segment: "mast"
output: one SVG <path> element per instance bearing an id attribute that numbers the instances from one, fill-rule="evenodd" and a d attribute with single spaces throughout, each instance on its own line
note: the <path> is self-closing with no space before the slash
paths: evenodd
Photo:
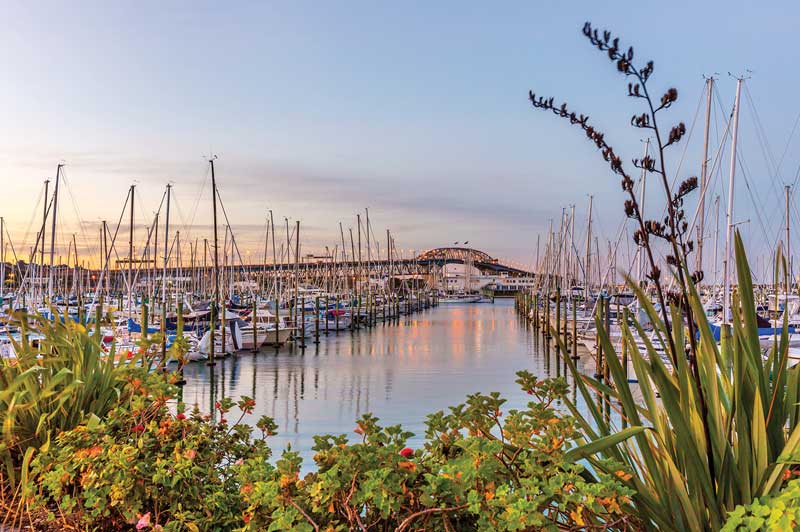
<path id="1" fill-rule="evenodd" d="M 277 252 L 275 242 L 275 229 L 273 216 L 273 212 L 270 208 L 269 212 L 270 218 L 270 224 L 272 231 L 271 239 L 272 243 L 273 261 L 273 276 L 275 276 L 276 284 L 275 282 L 276 297 L 277 299 L 277 291 L 278 291 L 276 266 L 277 262 Z M 276 307 L 276 316 L 278 311 Z"/>
<path id="2" fill-rule="evenodd" d="M 107 277 L 109 275 L 108 268 L 108 262 L 110 258 L 108 247 L 107 232 L 107 221 L 103 219 L 102 224 L 102 228 L 103 236 L 102 234 L 103 248 L 103 271 L 101 275 L 101 282 L 103 277 L 107 288 L 109 284 Z M 99 286 L 97 290 L 99 291 L 102 290 L 102 286 Z M 97 292 L 95 293 L 95 300 L 97 296 Z"/>
<path id="3" fill-rule="evenodd" d="M 57 168 L 53 200 L 53 207 L 51 231 L 51 243 L 50 250 L 48 292 L 48 301 L 52 302 L 53 280 L 54 255 L 57 207 L 60 171 L 63 165 L 59 164 Z"/>
<path id="4" fill-rule="evenodd" d="M 371 255 L 370 232 L 370 223 L 368 209 L 369 208 L 365 208 L 366 216 L 366 228 L 367 250 L 367 265 L 368 297 L 372 298 L 371 297 L 372 292 L 371 269 Z"/>
<path id="5" fill-rule="evenodd" d="M 128 299 L 128 313 L 131 314 L 133 301 L 132 302 L 133 290 L 133 275 L 132 271 L 133 259 L 134 224 L 134 207 L 135 185 L 130 185 L 130 197 L 131 201 L 130 210 L 130 220 L 129 243 L 128 277 L 129 288 Z"/>
<path id="6" fill-rule="evenodd" d="M 77 248 L 76 240 L 76 236 L 73 232 L 72 239 L 72 245 L 75 257 L 72 280 L 72 288 L 75 292 L 75 296 L 80 296 L 80 290 L 78 273 L 79 265 L 78 253 Z"/>
<path id="7" fill-rule="evenodd" d="M 729 323 L 730 293 L 729 266 L 731 255 L 731 247 L 733 235 L 734 183 L 735 185 L 736 158 L 736 154 L 738 135 L 738 125 L 741 89 L 743 78 L 738 78 L 737 83 L 735 101 L 733 111 L 733 123 L 729 180 L 728 195 L 728 206 L 726 214 L 726 236 L 725 253 L 723 259 L 723 280 L 724 284 L 723 293 L 723 323 Z"/>
<path id="8" fill-rule="evenodd" d="M 267 288 L 267 254 L 269 251 L 269 218 L 267 218 L 267 231 L 264 235 L 264 269 L 262 270 L 264 278 L 264 282 L 263 286 L 265 291 Z"/>
<path id="9" fill-rule="evenodd" d="M 362 255 L 361 236 L 362 233 L 361 228 L 361 223 L 360 214 L 357 214 L 357 221 L 358 239 L 357 237 L 358 245 L 358 267 L 359 273 L 358 280 L 359 284 L 361 280 L 361 276 L 363 273 Z"/>
<path id="10" fill-rule="evenodd" d="M 714 78 L 710 77 L 706 80 L 707 90 L 707 104 L 705 120 L 704 143 L 704 154 L 701 167 L 700 197 L 698 233 L 697 238 L 698 246 L 696 259 L 697 261 L 697 271 L 702 271 L 703 267 L 703 251 L 704 229 L 705 207 L 705 194 L 707 181 L 708 153 L 710 125 L 710 117 L 712 105 L 712 93 Z"/>
<path id="11" fill-rule="evenodd" d="M 164 236 L 164 253 L 163 262 L 162 289 L 162 303 L 166 305 L 167 297 L 167 272 L 169 249 L 169 230 L 170 216 L 171 184 L 167 184 L 166 213 Z"/>
<path id="12" fill-rule="evenodd" d="M 570 241 L 568 253 L 568 261 L 570 265 L 569 274 L 570 278 L 568 284 L 570 302 L 572 299 L 572 287 L 574 286 L 577 275 L 576 261 L 573 255 L 574 243 L 575 213 L 575 204 L 571 205 L 570 222 Z"/>
<path id="13" fill-rule="evenodd" d="M 643 162 L 642 168 L 639 206 L 640 212 L 640 216 L 644 218 L 644 213 L 646 185 L 646 168 Z M 640 287 L 644 287 L 643 264 L 643 253 L 644 249 L 640 245 L 637 254 L 637 282 Z M 649 136 L 646 140 L 643 161 L 648 157 L 650 139 Z"/>
<path id="14" fill-rule="evenodd" d="M 299 236 L 300 232 L 300 219 L 296 220 L 295 241 L 295 255 L 294 260 L 295 264 L 294 287 L 294 303 L 295 307 L 294 314 L 294 323 L 297 327 L 298 319 L 298 311 L 297 307 L 298 303 L 299 281 L 299 275 L 300 269 L 299 265 L 300 255 L 299 256 L 300 248 Z M 304 324 L 300 325 L 304 327 Z"/>
<path id="15" fill-rule="evenodd" d="M 585 277 L 584 299 L 588 301 L 590 290 L 589 286 L 591 279 L 590 269 L 591 263 L 591 251 L 592 229 L 592 215 L 593 197 L 591 194 L 589 198 L 587 233 L 584 279 Z"/>
<path id="16" fill-rule="evenodd" d="M 718 274 L 719 270 L 718 265 L 719 232 L 719 202 L 720 198 L 718 194 L 714 199 L 715 211 L 715 226 L 714 259 L 714 291 L 716 292 L 718 285 Z"/>
<path id="17" fill-rule="evenodd" d="M 790 185 L 785 185 L 785 195 L 786 225 L 785 229 L 786 233 L 786 258 L 787 266 L 785 269 L 785 292 L 788 297 L 790 289 L 790 285 L 792 277 L 791 272 L 790 236 Z"/>
<path id="18" fill-rule="evenodd" d="M 218 237 L 217 206 L 217 190 L 215 178 L 215 172 L 214 161 L 217 156 L 212 156 L 209 160 L 211 169 L 212 185 L 213 217 L 214 246 L 213 265 L 214 269 L 213 274 L 214 285 L 213 304 L 213 308 L 217 310 L 219 303 L 219 276 Z M 216 322 L 216 312 L 214 312 L 214 320 L 210 326 L 211 335 L 210 338 L 210 365 L 214 365 L 214 349 Z"/>
<path id="19" fill-rule="evenodd" d="M 349 227 L 349 233 L 351 248 L 351 261 L 353 264 L 352 270 L 353 272 L 353 287 L 357 298 L 358 296 L 358 288 L 357 279 L 358 279 L 356 266 L 355 259 L 355 249 L 353 236 L 353 232 L 351 227 Z"/>

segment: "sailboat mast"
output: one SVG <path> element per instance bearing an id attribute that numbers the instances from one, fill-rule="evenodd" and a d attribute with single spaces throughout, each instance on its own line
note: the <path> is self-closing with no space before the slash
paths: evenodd
<path id="1" fill-rule="evenodd" d="M 573 253 L 574 247 L 575 212 L 575 204 L 571 205 L 570 218 L 570 242 L 568 252 L 568 260 L 570 265 L 569 272 L 569 277 L 570 277 L 568 285 L 569 291 L 569 299 L 572 300 L 572 287 L 576 284 L 577 272 L 576 264 L 577 260 Z"/>
<path id="2" fill-rule="evenodd" d="M 717 195 L 714 202 L 715 208 L 715 230 L 714 253 L 714 291 L 716 292 L 718 285 L 718 259 L 719 237 L 719 207 L 720 199 L 719 195 Z"/>
<path id="3" fill-rule="evenodd" d="M 215 178 L 214 156 L 209 159 L 211 169 L 212 185 L 213 219 L 214 245 L 213 268 L 214 266 L 213 276 L 214 284 L 213 307 L 215 311 L 219 305 L 219 268 L 218 245 L 217 199 L 217 190 Z M 210 325 L 211 334 L 210 337 L 210 359 L 209 364 L 214 365 L 214 359 L 216 319 L 216 312 L 212 312 L 214 319 Z M 223 308 L 222 312 L 226 311 Z"/>
<path id="4" fill-rule="evenodd" d="M 640 216 L 644 218 L 644 211 L 646 194 L 646 169 L 644 163 L 642 168 L 639 206 Z M 644 286 L 643 261 L 643 255 L 644 249 L 640 246 L 637 252 L 637 281 L 640 287 Z M 644 161 L 648 156 L 650 140 L 648 136 L 645 143 L 644 155 L 642 160 Z"/>
<path id="5" fill-rule="evenodd" d="M 131 185 L 130 190 L 130 198 L 131 202 L 130 207 L 130 220 L 129 243 L 128 275 L 129 290 L 128 297 L 128 313 L 131 314 L 133 301 L 132 302 L 133 290 L 133 274 L 132 270 L 133 262 L 133 252 L 134 230 L 134 207 L 135 185 Z"/>
<path id="6" fill-rule="evenodd" d="M 586 251 L 585 260 L 584 280 L 585 284 L 584 291 L 585 292 L 584 296 L 586 301 L 588 301 L 590 291 L 591 271 L 591 251 L 592 229 L 592 218 L 593 196 L 589 195 L 589 201 L 587 231 Z"/>
<path id="7" fill-rule="evenodd" d="M 724 284 L 723 293 L 723 322 L 728 324 L 730 303 L 729 299 L 730 293 L 729 267 L 731 254 L 731 248 L 733 233 L 734 190 L 736 165 L 736 157 L 738 134 L 738 125 L 740 101 L 741 88 L 743 80 L 740 77 L 737 82 L 735 101 L 733 111 L 733 123 L 730 166 L 728 194 L 728 208 L 726 214 L 726 235 L 725 254 L 723 260 L 723 280 Z"/>
<path id="8" fill-rule="evenodd" d="M 698 245 L 697 254 L 697 271 L 702 271 L 703 267 L 703 251 L 704 229 L 705 207 L 705 198 L 707 179 L 708 157 L 709 136 L 710 128 L 710 119 L 712 104 L 712 94 L 714 78 L 710 77 L 706 80 L 707 90 L 704 141 L 704 154 L 701 167 L 700 199 L 698 232 L 697 241 Z"/>
<path id="9" fill-rule="evenodd" d="M 162 303 L 166 305 L 167 297 L 167 272 L 169 249 L 169 234 L 170 212 L 171 191 L 172 185 L 168 183 L 167 187 L 166 210 L 166 215 L 164 235 L 164 253 L 163 262 L 162 287 Z"/>
<path id="10" fill-rule="evenodd" d="M 60 171 L 63 165 L 59 163 L 57 170 L 54 190 L 52 219 L 51 232 L 51 242 L 50 251 L 49 270 L 48 297 L 48 301 L 52 302 L 54 257 L 56 222 L 58 195 Z"/>
<path id="11" fill-rule="evenodd" d="M 785 229 L 786 233 L 786 258 L 787 266 L 785 269 L 785 290 L 787 297 L 790 290 L 790 285 L 792 277 L 791 272 L 790 234 L 790 185 L 785 185 L 785 195 L 786 225 Z"/>

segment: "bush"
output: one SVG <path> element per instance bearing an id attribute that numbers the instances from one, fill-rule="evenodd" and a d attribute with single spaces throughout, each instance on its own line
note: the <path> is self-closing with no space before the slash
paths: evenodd
<path id="1" fill-rule="evenodd" d="M 272 425 L 266 421 L 261 439 L 251 439 L 251 427 L 238 423 L 230 424 L 223 418 L 215 423 L 195 410 L 188 416 L 182 412 L 172 415 L 166 402 L 174 397 L 174 389 L 158 375 L 148 375 L 144 379 L 132 378 L 126 387 L 128 401 L 111 411 L 105 420 L 93 422 L 59 434 L 50 449 L 38 455 L 32 462 L 32 474 L 38 486 L 32 495 L 36 501 L 57 503 L 58 511 L 66 515 L 77 515 L 81 524 L 91 527 L 103 522 L 104 529 L 127 530 L 134 523 L 161 525 L 164 530 L 228 530 L 241 524 L 242 508 L 234 466 L 247 458 L 264 462 L 271 456 L 264 440 Z M 239 403 L 242 414 L 251 412 L 254 402 L 244 397 Z M 230 409 L 229 401 L 225 401 L 219 408 Z"/>
<path id="2" fill-rule="evenodd" d="M 114 361 L 87 332 L 83 326 L 69 319 L 52 321 L 44 317 L 15 314 L 10 319 L 22 329 L 22 340 L 14 345 L 17 355 L 15 359 L 0 358 L 0 419 L 3 429 L 0 456 L 4 464 L 4 475 L 9 485 L 15 488 L 25 460 L 36 448 L 47 447 L 57 432 L 71 429 L 84 422 L 87 416 L 93 415 L 101 417 L 118 404 L 128 369 L 123 366 L 117 366 Z M 28 334 L 42 338 L 35 347 L 28 339 Z"/>
<path id="3" fill-rule="evenodd" d="M 591 478 L 571 453 L 574 420 L 558 416 L 551 405 L 564 394 L 566 386 L 562 380 L 540 381 L 523 371 L 518 382 L 535 398 L 524 410 L 501 411 L 504 401 L 497 394 L 469 396 L 465 404 L 428 416 L 425 445 L 415 451 L 404 446 L 411 435 L 397 426 L 381 427 L 375 417 L 365 414 L 355 427 L 362 440 L 349 444 L 346 435 L 315 437 L 315 470 L 301 477 L 301 458 L 288 448 L 273 466 L 265 439 L 276 430 L 271 418 L 262 418 L 257 425 L 261 437 L 253 438 L 253 429 L 240 423 L 243 414 L 251 412 L 254 404 L 250 398 L 219 401 L 216 415 L 171 413 L 167 405 L 175 390 L 157 374 L 129 380 L 124 390 L 127 399 L 105 417 L 59 434 L 50 448 L 36 456 L 32 463 L 33 488 L 26 494 L 30 506 L 63 523 L 78 521 L 82 527 L 126 531 L 133 523 L 141 529 L 166 530 L 414 530 L 450 530 L 635 529 L 638 523 L 628 515 L 633 492 L 621 484 L 631 473 L 620 467 L 612 474 Z M 238 405 L 239 420 L 231 424 L 225 417 Z"/>

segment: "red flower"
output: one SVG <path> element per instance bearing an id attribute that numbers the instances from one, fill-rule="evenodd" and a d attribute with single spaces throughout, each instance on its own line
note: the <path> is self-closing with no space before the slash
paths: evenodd
<path id="1" fill-rule="evenodd" d="M 186 418 L 185 414 L 181 412 L 176 415 L 176 419 L 181 420 L 185 420 Z"/>
<path id="2" fill-rule="evenodd" d="M 414 451 L 413 449 L 407 447 L 398 452 L 400 453 L 399 454 L 405 458 L 409 458 L 413 457 Z"/>
<path id="3" fill-rule="evenodd" d="M 145 428 L 144 425 L 140 424 L 138 424 L 133 427 L 133 431 L 136 433 L 139 433 L 144 432 Z"/>

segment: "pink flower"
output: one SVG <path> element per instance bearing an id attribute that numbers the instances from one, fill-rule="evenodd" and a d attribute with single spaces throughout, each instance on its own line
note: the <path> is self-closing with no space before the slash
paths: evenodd
<path id="1" fill-rule="evenodd" d="M 399 454 L 405 458 L 410 458 L 412 457 L 414 453 L 413 449 L 407 447 L 398 452 L 400 453 Z"/>
<path id="2" fill-rule="evenodd" d="M 149 512 L 141 516 L 136 525 L 136 529 L 138 530 L 142 530 L 150 526 L 150 514 Z"/>
<path id="3" fill-rule="evenodd" d="M 236 460 L 234 464 L 238 466 L 243 464 L 244 462 L 242 458 L 241 458 L 237 460 Z"/>
<path id="4" fill-rule="evenodd" d="M 181 412 L 176 415 L 176 419 L 181 420 L 185 420 L 186 418 L 185 414 Z"/>
<path id="5" fill-rule="evenodd" d="M 192 449 L 188 449 L 184 454 L 184 457 L 190 460 L 194 459 L 196 455 L 196 450 Z"/>

